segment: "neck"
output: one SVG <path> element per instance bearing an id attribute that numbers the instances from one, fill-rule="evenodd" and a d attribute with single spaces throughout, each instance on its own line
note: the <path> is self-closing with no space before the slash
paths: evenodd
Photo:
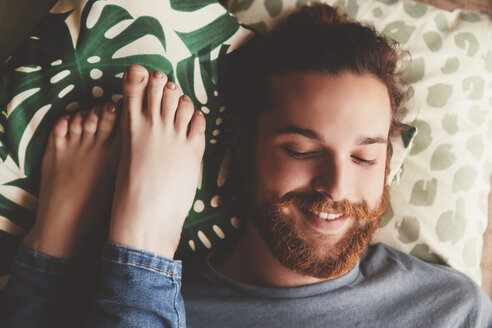
<path id="1" fill-rule="evenodd" d="M 239 241 L 229 253 L 219 260 L 215 267 L 220 273 L 233 280 L 241 283 L 258 286 L 269 287 L 295 287 L 309 285 L 336 278 L 323 279 L 315 278 L 311 276 L 303 275 L 293 271 L 281 264 L 261 237 L 253 225 L 248 222 Z"/>

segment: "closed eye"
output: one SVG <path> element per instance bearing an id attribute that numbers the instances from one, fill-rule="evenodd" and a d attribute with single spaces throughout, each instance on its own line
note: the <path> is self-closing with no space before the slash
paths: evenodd
<path id="1" fill-rule="evenodd" d="M 319 153 L 319 151 L 307 152 L 297 152 L 292 150 L 287 147 L 282 147 L 286 154 L 290 157 L 303 160 L 310 159 L 318 155 Z"/>
<path id="2" fill-rule="evenodd" d="M 366 166 L 374 165 L 376 162 L 376 160 L 368 160 L 361 158 L 357 156 L 352 156 L 353 162 L 359 165 Z"/>

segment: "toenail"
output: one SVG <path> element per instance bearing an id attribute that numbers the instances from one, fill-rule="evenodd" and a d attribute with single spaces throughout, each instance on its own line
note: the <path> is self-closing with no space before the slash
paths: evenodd
<path id="1" fill-rule="evenodd" d="M 168 88 L 172 90 L 175 90 L 176 88 L 176 84 L 172 83 L 173 82 L 168 82 L 166 86 Z"/>
<path id="2" fill-rule="evenodd" d="M 154 71 L 153 74 L 154 77 L 160 79 L 162 79 L 164 77 L 164 73 L 160 71 Z"/>
<path id="3" fill-rule="evenodd" d="M 133 70 L 128 70 L 126 76 L 127 81 L 128 81 L 131 83 L 139 83 L 143 82 L 144 78 L 144 74 L 140 73 L 139 71 Z"/>
<path id="4" fill-rule="evenodd" d="M 116 107 L 114 103 L 108 103 L 107 105 L 106 103 L 105 109 L 109 112 L 113 113 L 116 112 Z"/>
<path id="5" fill-rule="evenodd" d="M 183 101 L 191 102 L 191 98 L 187 95 L 182 95 L 181 98 L 182 102 Z"/>

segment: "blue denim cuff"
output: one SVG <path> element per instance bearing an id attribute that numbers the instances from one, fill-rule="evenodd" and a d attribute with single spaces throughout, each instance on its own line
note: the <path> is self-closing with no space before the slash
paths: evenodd
<path id="1" fill-rule="evenodd" d="M 0 303 L 0 308 L 3 312 L 0 326 L 11 327 L 70 327 L 79 326 L 88 310 L 92 294 L 96 284 L 98 259 L 94 258 L 59 258 L 40 253 L 24 247 L 20 246 L 17 252 L 15 261 L 11 269 L 11 274 Z"/>
<path id="2" fill-rule="evenodd" d="M 96 265 L 97 259 L 93 258 L 81 259 L 70 259 L 53 257 L 45 254 L 39 253 L 30 249 L 20 246 L 17 252 L 15 260 L 13 265 L 12 270 L 17 272 L 28 269 L 55 275 L 65 275 L 70 272 L 82 270 L 87 268 L 91 268 Z"/>
<path id="3" fill-rule="evenodd" d="M 179 260 L 172 260 L 156 254 L 142 250 L 117 244 L 110 243 L 106 243 L 103 248 L 101 256 L 102 260 L 124 264 L 137 267 L 151 271 L 168 276 L 173 276 L 181 279 L 182 269 L 182 262 Z"/>

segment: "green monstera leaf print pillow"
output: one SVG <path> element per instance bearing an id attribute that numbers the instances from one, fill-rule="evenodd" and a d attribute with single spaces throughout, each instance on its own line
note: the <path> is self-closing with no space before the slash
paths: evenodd
<path id="1" fill-rule="evenodd" d="M 200 183 L 194 203 L 184 227 L 180 249 L 184 253 L 207 249 L 223 239 L 238 227 L 238 221 L 221 205 L 220 196 L 225 180 L 225 151 L 228 144 L 222 125 L 227 112 L 217 88 L 218 61 L 250 38 L 253 33 L 240 27 L 237 21 L 217 1 L 209 0 L 112 0 L 60 0 L 49 13 L 23 42 L 2 68 L 0 75 L 0 159 L 0 273 L 3 285 L 17 247 L 34 222 L 37 203 L 40 164 L 49 131 L 58 117 L 111 100 L 116 101 L 121 97 L 121 79 L 125 68 L 131 64 L 141 64 L 149 70 L 162 70 L 192 98 L 196 108 L 203 112 L 207 120 L 207 144 Z"/>
<path id="2" fill-rule="evenodd" d="M 403 166 L 403 172 L 391 187 L 391 207 L 383 219 L 383 226 L 375 235 L 373 242 L 383 242 L 427 261 L 447 264 L 465 273 L 479 284 L 481 280 L 480 261 L 483 243 L 482 237 L 487 225 L 487 196 L 490 190 L 492 127 L 491 123 L 492 107 L 492 18 L 491 13 L 459 10 L 451 12 L 413 1 L 381 0 L 321 0 L 331 5 L 338 6 L 351 17 L 371 26 L 395 39 L 412 54 L 412 60 L 404 65 L 408 66 L 403 78 L 409 83 L 413 97 L 411 106 L 416 112 L 415 126 L 419 130 Z M 268 30 L 277 20 L 287 15 L 295 8 L 313 1 L 305 0 L 239 0 L 230 2 L 230 9 L 241 23 L 245 24 L 260 32 Z"/>

